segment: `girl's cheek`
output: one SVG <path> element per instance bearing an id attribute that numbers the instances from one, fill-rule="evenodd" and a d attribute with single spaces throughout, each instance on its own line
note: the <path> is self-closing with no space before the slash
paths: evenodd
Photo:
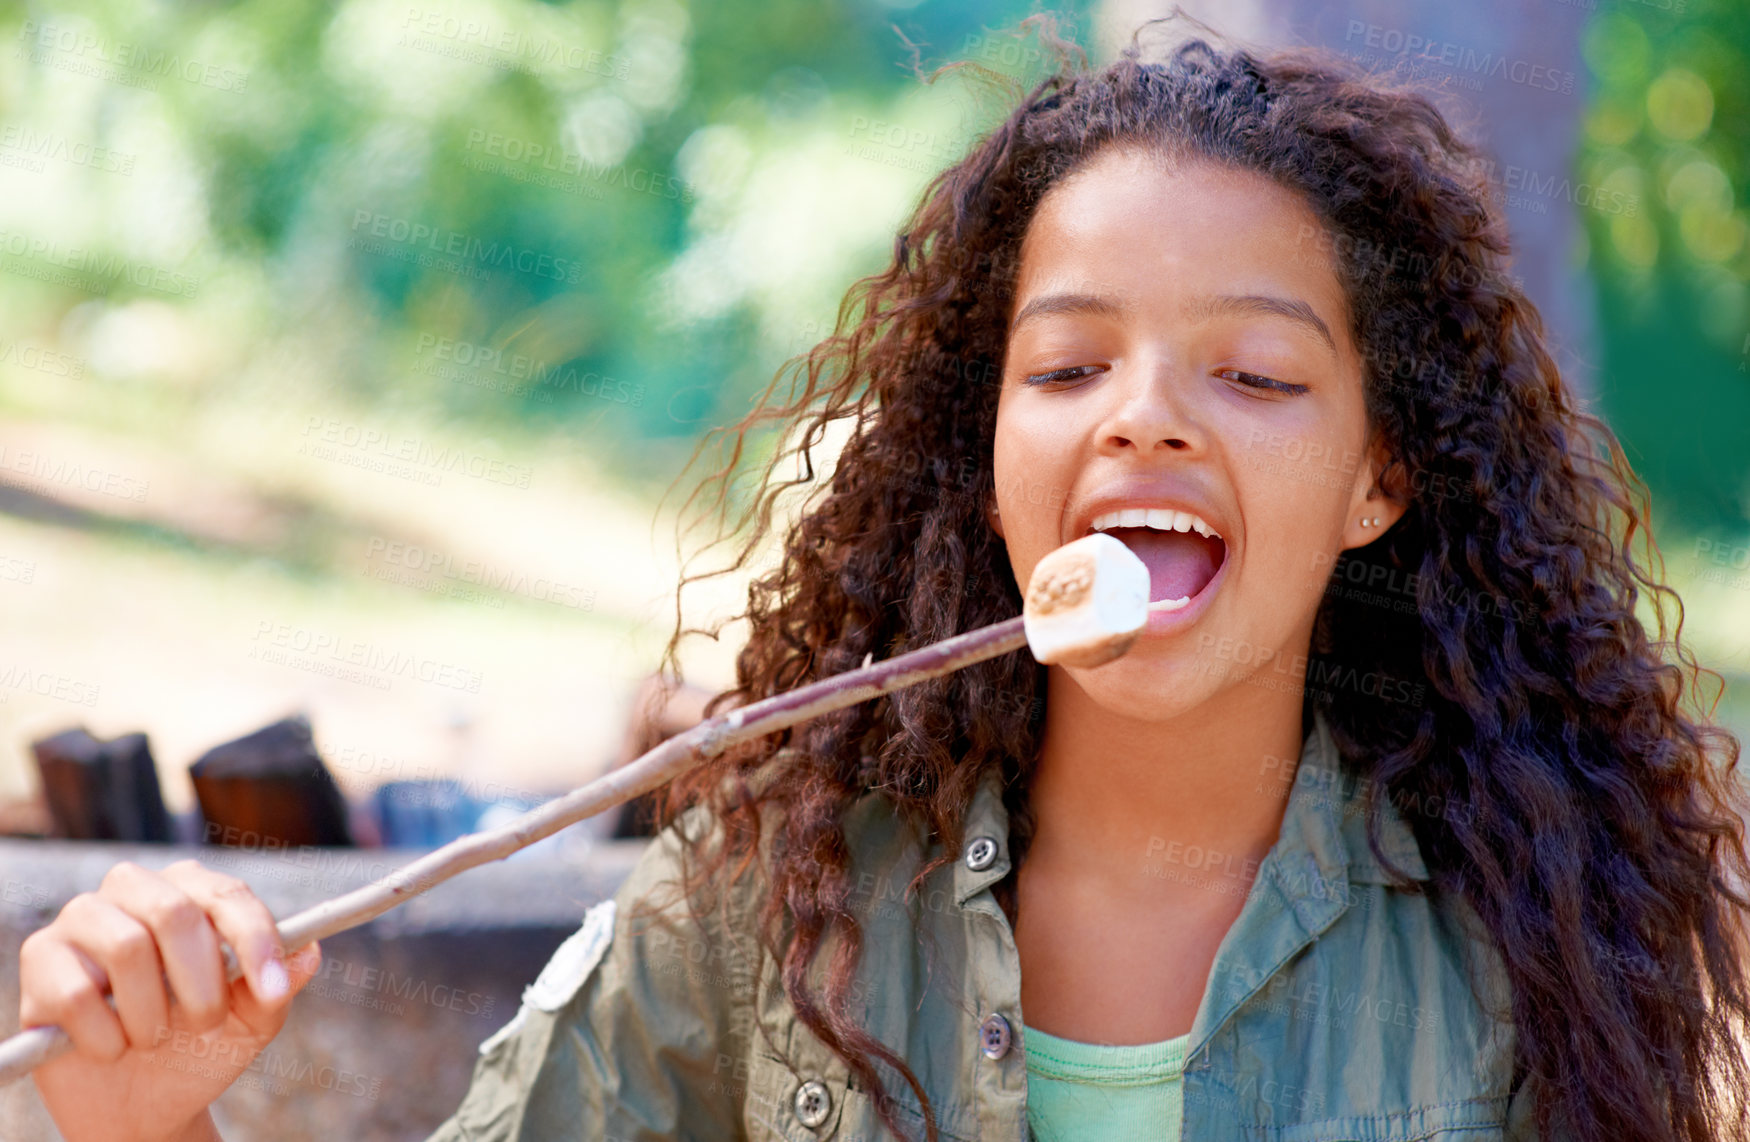
<path id="1" fill-rule="evenodd" d="M 1341 490 L 1294 478 L 1298 472 L 1287 475 L 1255 463 L 1251 469 L 1238 473 L 1237 501 L 1246 523 L 1246 563 L 1248 572 L 1274 590 L 1292 592 L 1320 578 L 1307 570 L 1340 538 L 1327 524 L 1337 510 L 1334 500 L 1348 495 L 1346 483 Z"/>

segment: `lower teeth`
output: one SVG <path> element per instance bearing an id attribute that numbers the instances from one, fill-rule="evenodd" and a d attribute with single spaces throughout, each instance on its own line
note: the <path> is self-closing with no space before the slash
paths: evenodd
<path id="1" fill-rule="evenodd" d="M 1180 610 L 1190 603 L 1190 596 L 1185 596 L 1174 600 L 1161 600 L 1150 603 L 1148 609 L 1152 611 L 1159 611 L 1168 612 Z"/>

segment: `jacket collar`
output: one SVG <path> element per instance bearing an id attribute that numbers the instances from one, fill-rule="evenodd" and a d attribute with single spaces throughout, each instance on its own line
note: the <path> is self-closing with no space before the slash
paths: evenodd
<path id="1" fill-rule="evenodd" d="M 1371 780 L 1346 771 L 1322 712 L 1315 710 L 1313 728 L 1304 740 L 1275 850 L 1284 867 L 1301 868 L 1310 860 L 1317 871 L 1317 882 L 1295 881 L 1289 896 L 1324 895 L 1317 883 L 1392 883 L 1392 877 L 1367 844 L 1364 798 Z M 1001 880 L 1011 868 L 1008 812 L 1003 803 L 1001 774 L 994 767 L 982 774 L 965 819 L 962 851 L 953 869 L 956 901 L 964 906 L 973 896 Z M 1382 788 L 1379 800 L 1381 848 L 1386 856 L 1413 881 L 1428 880 L 1429 874 L 1410 826 Z M 967 854 L 978 838 L 988 838 L 998 846 L 994 860 L 983 870 L 972 869 Z"/>
<path id="2" fill-rule="evenodd" d="M 1314 710 L 1314 724 L 1303 745 L 1278 846 L 1288 849 L 1300 844 L 1311 853 L 1322 874 L 1361 883 L 1391 884 L 1392 876 L 1372 851 L 1367 840 L 1365 797 L 1375 782 L 1345 768 L 1322 711 Z M 1386 857 L 1412 880 L 1422 881 L 1430 878 L 1412 830 L 1382 785 L 1377 790 L 1381 848 Z"/>
<path id="3" fill-rule="evenodd" d="M 963 848 L 954 867 L 954 890 L 957 903 L 964 907 L 973 896 L 1001 880 L 1011 869 L 1009 826 L 1010 817 L 1002 798 L 1003 781 L 999 771 L 993 766 L 982 774 L 966 817 L 963 832 Z M 987 838 L 997 844 L 995 858 L 987 868 L 974 871 L 967 856 L 981 838 Z"/>

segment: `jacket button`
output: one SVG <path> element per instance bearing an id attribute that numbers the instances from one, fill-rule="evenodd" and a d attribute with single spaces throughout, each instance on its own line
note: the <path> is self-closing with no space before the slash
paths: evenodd
<path id="1" fill-rule="evenodd" d="M 980 836 L 972 840 L 968 846 L 965 859 L 968 868 L 974 872 L 981 872 L 988 868 L 995 862 L 998 852 L 997 842 L 989 836 Z"/>
<path id="2" fill-rule="evenodd" d="M 831 1105 L 831 1097 L 827 1087 L 821 1082 L 812 1080 L 803 1084 L 797 1092 L 794 1103 L 797 1117 L 804 1126 L 812 1130 L 824 1124 L 829 1116 Z"/>
<path id="3" fill-rule="evenodd" d="M 1012 1033 L 1009 1021 L 1000 1014 L 993 1013 L 984 1020 L 980 1029 L 981 1048 L 984 1055 L 991 1060 L 998 1060 L 1005 1056 L 1011 1045 Z"/>

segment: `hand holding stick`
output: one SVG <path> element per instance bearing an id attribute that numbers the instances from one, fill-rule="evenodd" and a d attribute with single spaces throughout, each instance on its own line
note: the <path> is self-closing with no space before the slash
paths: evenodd
<path id="1" fill-rule="evenodd" d="M 1094 667 L 1126 653 L 1147 621 L 1149 576 L 1141 560 L 1113 536 L 1096 533 L 1052 551 L 1037 564 L 1030 579 L 1023 615 L 774 696 L 708 720 L 660 744 L 640 758 L 499 827 L 457 839 L 374 882 L 298 913 L 277 926 L 287 956 L 315 941 L 360 925 L 472 867 L 504 858 L 564 828 L 656 788 L 740 743 L 1029 645 L 1038 662 Z M 58 1026 L 28 1028 L 0 1044 L 0 1085 L 8 1084 L 70 1048 L 72 1042 Z M 220 945 L 230 981 L 243 973 L 232 948 Z"/>

